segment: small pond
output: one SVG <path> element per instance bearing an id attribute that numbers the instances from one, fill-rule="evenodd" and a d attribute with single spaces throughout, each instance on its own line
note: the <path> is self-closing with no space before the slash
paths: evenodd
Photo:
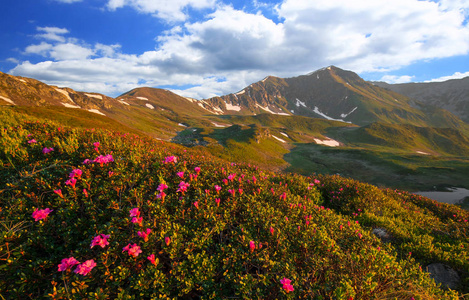
<path id="1" fill-rule="evenodd" d="M 449 191 L 429 191 L 415 192 L 415 194 L 417 194 L 433 199 L 437 201 L 451 204 L 455 204 L 459 203 L 467 197 L 469 197 L 469 190 L 464 188 L 450 188 Z"/>

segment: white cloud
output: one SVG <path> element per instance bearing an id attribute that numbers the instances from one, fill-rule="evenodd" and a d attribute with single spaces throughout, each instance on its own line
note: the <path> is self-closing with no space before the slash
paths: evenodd
<path id="1" fill-rule="evenodd" d="M 411 76 L 405 75 L 401 76 L 389 75 L 385 75 L 379 80 L 385 82 L 386 82 L 390 84 L 394 84 L 405 83 L 411 82 L 414 77 L 415 76 Z"/>
<path id="2" fill-rule="evenodd" d="M 41 44 L 27 46 L 24 52 L 27 54 L 35 54 L 45 56 L 53 47 L 54 46 L 50 44 L 45 42 L 41 42 Z"/>
<path id="3" fill-rule="evenodd" d="M 51 42 L 28 46 L 24 52 L 39 54 L 55 60 L 35 64 L 28 62 L 20 63 L 11 73 L 35 78 L 59 85 L 84 90 L 116 95 L 138 86 L 141 81 L 147 86 L 178 85 L 190 85 L 194 87 L 179 91 L 183 95 L 201 99 L 240 90 L 249 84 L 270 75 L 285 77 L 303 74 L 328 65 L 333 65 L 358 72 L 395 70 L 418 61 L 467 54 L 469 50 L 469 28 L 464 19 L 464 8 L 468 1 L 461 1 L 461 6 L 440 5 L 436 2 L 412 0 L 314 0 L 285 0 L 275 8 L 280 21 L 275 22 L 260 13 L 249 13 L 219 4 L 216 9 L 197 22 L 188 22 L 187 7 L 206 8 L 216 0 L 186 0 L 160 1 L 140 0 L 108 0 L 108 8 L 112 10 L 128 5 L 144 13 L 153 14 L 168 21 L 186 20 L 186 23 L 178 23 L 158 36 L 156 48 L 141 53 L 125 54 L 119 45 L 87 44 L 83 41 L 63 37 L 69 30 L 52 27 L 37 27 L 43 33 L 41 37 Z M 391 82 L 408 82 L 412 76 L 388 77 L 382 79 Z M 172 17 L 168 17 L 169 12 L 173 12 Z"/>
<path id="4" fill-rule="evenodd" d="M 54 0 L 61 3 L 65 3 L 69 4 L 71 3 L 80 2 L 84 0 Z"/>
<path id="5" fill-rule="evenodd" d="M 38 38 L 59 42 L 64 42 L 66 38 L 61 35 L 66 34 L 70 32 L 66 29 L 65 28 L 51 27 L 37 27 L 37 30 L 45 33 L 37 34 L 36 37 Z"/>
<path id="6" fill-rule="evenodd" d="M 469 77 L 469 72 L 465 72 L 463 73 L 459 72 L 455 72 L 453 75 L 445 76 L 438 78 L 436 78 L 425 82 L 440 82 L 455 79 L 461 79 L 467 77 Z"/>
<path id="7" fill-rule="evenodd" d="M 184 11 L 185 8 L 190 7 L 197 9 L 201 9 L 213 7 L 217 0 L 157 0 L 159 1 L 151 0 L 109 0 L 107 5 L 108 9 L 113 10 L 127 6 L 131 7 L 142 13 L 148 13 L 170 22 L 183 21 L 187 19 L 188 15 Z"/>

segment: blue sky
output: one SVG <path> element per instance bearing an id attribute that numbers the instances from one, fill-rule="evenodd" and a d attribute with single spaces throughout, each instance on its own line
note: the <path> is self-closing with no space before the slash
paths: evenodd
<path id="1" fill-rule="evenodd" d="M 447 80 L 469 76 L 469 0 L 444 0 L 436 1 L 414 0 L 279 0 L 273 1 L 169 0 L 3 0 L 0 12 L 0 72 L 34 78 L 53 85 L 116 96 L 138 86 L 163 87 L 182 95 L 199 99 L 235 92 L 269 75 L 284 77 L 298 76 L 331 65 L 356 72 L 366 80 L 383 80 L 391 83 Z"/>

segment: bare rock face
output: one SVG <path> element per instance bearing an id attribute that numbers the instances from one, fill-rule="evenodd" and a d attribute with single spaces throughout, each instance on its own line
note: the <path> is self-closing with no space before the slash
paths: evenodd
<path id="1" fill-rule="evenodd" d="M 459 286 L 460 282 L 460 278 L 458 274 L 455 270 L 448 266 L 444 264 L 440 263 L 432 263 L 425 268 L 430 274 L 430 276 L 434 279 L 436 283 L 441 283 L 443 287 L 451 289 L 455 289 Z"/>
<path id="2" fill-rule="evenodd" d="M 392 236 L 389 234 L 385 228 L 383 228 L 377 227 L 379 228 L 374 228 L 372 231 L 373 234 L 379 238 L 382 242 L 386 243 L 391 241 L 392 240 Z"/>

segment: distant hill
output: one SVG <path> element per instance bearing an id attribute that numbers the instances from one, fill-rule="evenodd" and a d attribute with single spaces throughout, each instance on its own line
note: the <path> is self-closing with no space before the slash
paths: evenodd
<path id="1" fill-rule="evenodd" d="M 351 71 L 347 71 L 331 66 L 306 75 L 290 78 L 279 78 L 270 76 L 261 81 L 252 84 L 237 93 L 206 99 L 208 109 L 221 111 L 225 114 L 235 114 L 250 115 L 260 113 L 268 113 L 286 115 L 297 115 L 349 122 L 358 125 L 366 125 L 377 121 L 396 124 L 409 124 L 420 126 L 452 127 L 459 128 L 463 125 L 460 119 L 441 109 L 427 106 L 395 92 L 380 87 L 367 82 Z"/>
<path id="2" fill-rule="evenodd" d="M 372 82 L 376 85 L 398 93 L 402 94 L 426 104 L 445 109 L 459 117 L 464 121 L 469 123 L 469 77 L 465 77 L 467 78 L 450 80 L 442 82 L 415 83 L 393 84 L 389 84 L 382 82 Z"/>

